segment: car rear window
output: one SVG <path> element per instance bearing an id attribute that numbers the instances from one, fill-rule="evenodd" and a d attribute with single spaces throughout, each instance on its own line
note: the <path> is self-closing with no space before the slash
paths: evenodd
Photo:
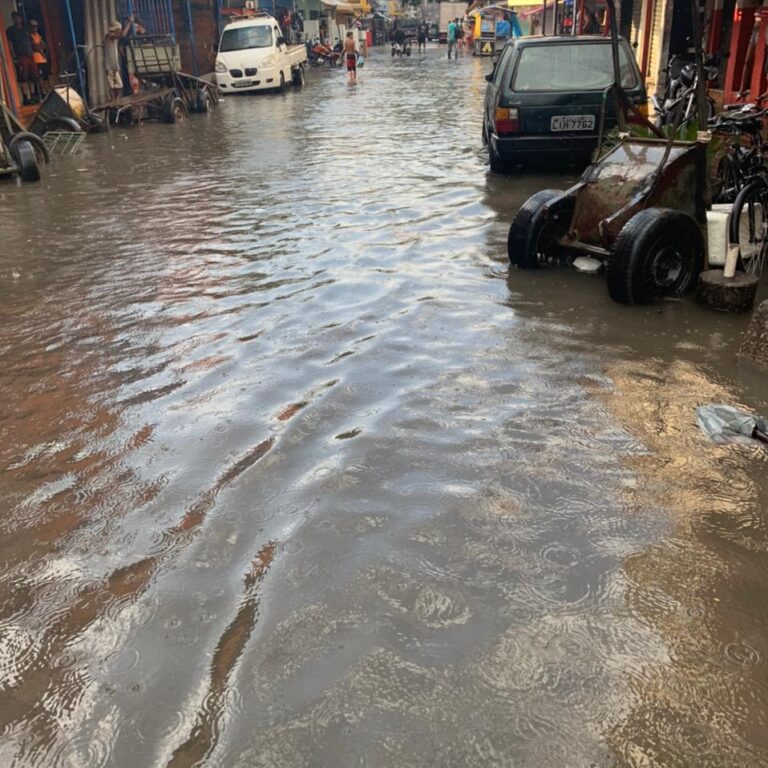
<path id="1" fill-rule="evenodd" d="M 514 92 L 543 91 L 569 91 L 602 90 L 614 82 L 611 46 L 609 42 L 592 44 L 580 43 L 566 43 L 554 45 L 527 46 L 522 48 L 511 87 Z M 618 48 L 623 88 L 631 88 L 636 86 L 635 72 L 624 44 Z"/>

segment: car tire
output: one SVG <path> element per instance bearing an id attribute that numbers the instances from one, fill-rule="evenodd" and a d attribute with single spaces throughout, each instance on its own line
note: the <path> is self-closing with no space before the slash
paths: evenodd
<path id="1" fill-rule="evenodd" d="M 15 148 L 15 159 L 19 174 L 21 179 L 26 182 L 32 182 L 39 181 L 41 177 L 40 170 L 34 148 L 30 142 L 22 140 L 18 142 Z"/>
<path id="2" fill-rule="evenodd" d="M 24 131 L 13 135 L 8 142 L 7 147 L 12 157 L 16 158 L 15 149 L 21 141 L 27 142 L 32 146 L 36 156 L 38 166 L 42 167 L 50 162 L 50 153 L 42 138 L 36 134 Z"/>
<path id="3" fill-rule="evenodd" d="M 607 284 L 610 297 L 617 302 L 629 305 L 647 304 L 658 298 L 685 294 L 695 287 L 704 262 L 704 247 L 701 229 L 692 217 L 679 211 L 662 208 L 648 208 L 636 214 L 623 226 L 613 245 L 607 271 Z"/>
<path id="4" fill-rule="evenodd" d="M 502 174 L 508 170 L 508 166 L 499 153 L 494 148 L 492 143 L 489 139 L 487 144 L 488 148 L 488 153 L 490 170 L 495 173 Z"/>
<path id="5" fill-rule="evenodd" d="M 295 88 L 301 88 L 304 86 L 305 82 L 304 70 L 300 65 L 292 72 L 292 83 Z"/>
<path id="6" fill-rule="evenodd" d="M 188 118 L 187 109 L 182 99 L 178 97 L 170 96 L 163 102 L 163 118 L 164 122 L 171 124 L 182 122 Z"/>
<path id="7" fill-rule="evenodd" d="M 279 83 L 277 90 L 281 94 L 286 94 L 286 81 L 284 73 L 281 70 L 280 74 Z"/>
<path id="8" fill-rule="evenodd" d="M 545 189 L 531 196 L 518 211 L 510 226 L 507 243 L 507 252 L 511 264 L 522 269 L 537 269 L 544 263 L 557 259 L 563 251 L 555 240 L 568 229 L 573 208 L 571 204 L 566 204 L 551 217 L 545 217 L 543 209 L 545 205 L 563 193 L 557 190 Z"/>

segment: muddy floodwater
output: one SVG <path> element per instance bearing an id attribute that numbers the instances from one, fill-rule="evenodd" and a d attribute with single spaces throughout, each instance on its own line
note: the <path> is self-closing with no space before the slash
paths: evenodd
<path id="1" fill-rule="evenodd" d="M 215 114 L 179 126 L 151 125 L 89 137 L 79 156 L 55 160 L 41 185 L 0 185 L 0 499 L 0 765 L 10 768 L 369 767 L 732 767 L 768 765 L 768 452 L 708 443 L 695 424 L 694 409 L 703 402 L 729 402 L 768 414 L 766 379 L 736 364 L 735 353 L 748 320 L 705 312 L 689 300 L 631 309 L 610 303 L 603 278 L 555 270 L 508 273 L 504 244 L 512 212 L 534 190 L 568 185 L 573 176 L 490 176 L 479 141 L 486 61 L 447 62 L 434 47 L 425 59 L 395 60 L 373 53 L 354 88 L 341 72 L 311 72 L 305 90 L 284 96 L 228 97 Z"/>

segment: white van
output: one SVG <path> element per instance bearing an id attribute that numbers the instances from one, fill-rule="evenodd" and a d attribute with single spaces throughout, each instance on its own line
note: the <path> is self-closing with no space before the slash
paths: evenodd
<path id="1" fill-rule="evenodd" d="M 216 80 L 223 93 L 242 91 L 271 90 L 284 91 L 288 82 L 300 87 L 304 81 L 304 67 L 307 61 L 307 54 L 305 45 L 288 46 L 275 18 L 262 12 L 255 15 L 233 21 L 226 26 L 221 37 L 215 65 Z"/>

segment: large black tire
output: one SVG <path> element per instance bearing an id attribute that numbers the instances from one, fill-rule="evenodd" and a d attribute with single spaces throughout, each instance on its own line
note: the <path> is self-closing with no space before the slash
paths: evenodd
<path id="1" fill-rule="evenodd" d="M 543 206 L 562 193 L 556 190 L 547 189 L 539 192 L 530 197 L 519 210 L 512 222 L 508 234 L 507 249 L 510 263 L 522 269 L 535 269 L 546 263 L 550 263 L 559 259 L 563 252 L 558 240 L 569 228 L 573 204 L 564 205 L 548 216 L 544 215 Z"/>
<path id="2" fill-rule="evenodd" d="M 729 242 L 740 245 L 741 266 L 747 271 L 761 271 L 764 265 L 768 243 L 768 183 L 763 176 L 743 188 L 736 197 L 732 208 L 729 229 Z"/>
<path id="3" fill-rule="evenodd" d="M 207 114 L 215 107 L 213 98 L 206 88 L 201 88 L 196 91 L 195 98 L 195 111 L 202 114 Z"/>
<path id="4" fill-rule="evenodd" d="M 82 132 L 83 129 L 76 119 L 63 116 L 57 116 L 46 121 L 45 127 L 45 131 Z"/>
<path id="5" fill-rule="evenodd" d="M 622 228 L 613 245 L 607 271 L 607 283 L 609 295 L 617 302 L 630 305 L 647 304 L 658 298 L 685 294 L 695 287 L 704 262 L 704 247 L 701 229 L 693 218 L 679 211 L 662 208 L 649 208 L 636 214 Z"/>
<path id="6" fill-rule="evenodd" d="M 187 119 L 188 115 L 186 106 L 181 98 L 174 96 L 170 96 L 163 103 L 162 113 L 164 122 L 172 124 L 182 122 Z"/>
<path id="7" fill-rule="evenodd" d="M 34 148 L 30 142 L 26 141 L 21 141 L 16 144 L 15 153 L 16 164 L 19 170 L 19 174 L 22 180 L 26 182 L 40 181 L 41 176 Z"/>
<path id="8" fill-rule="evenodd" d="M 281 70 L 280 74 L 279 83 L 277 90 L 281 94 L 286 94 L 286 82 L 284 73 Z"/>
<path id="9" fill-rule="evenodd" d="M 41 167 L 50 162 L 50 153 L 41 137 L 29 132 L 23 131 L 13 135 L 8 142 L 7 147 L 12 157 L 16 158 L 15 148 L 18 146 L 19 142 L 27 142 L 32 145 L 36 156 L 38 166 Z"/>
<path id="10" fill-rule="evenodd" d="M 292 73 L 292 83 L 294 87 L 298 88 L 302 88 L 305 82 L 303 66 L 298 66 Z"/>

